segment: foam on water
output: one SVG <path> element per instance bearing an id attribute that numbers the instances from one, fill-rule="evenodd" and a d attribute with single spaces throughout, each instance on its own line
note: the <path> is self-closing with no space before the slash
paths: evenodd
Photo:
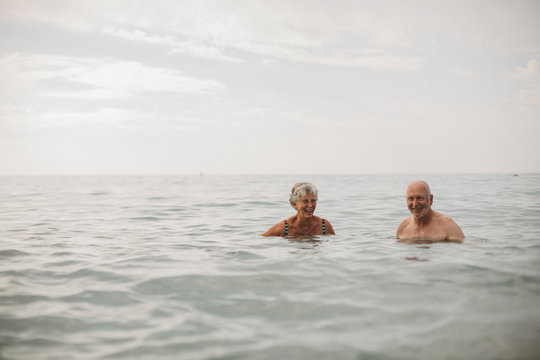
<path id="1" fill-rule="evenodd" d="M 539 358 L 540 326 L 540 175 L 425 175 L 435 195 L 434 208 L 453 217 L 467 235 L 466 243 L 402 244 L 394 239 L 396 227 L 407 214 L 403 193 L 411 176 L 217 176 L 141 177 L 0 177 L 0 357 L 8 359 L 171 359 L 313 359 L 463 358 L 486 359 Z M 291 239 L 265 238 L 256 235 L 292 213 L 287 194 L 294 181 L 311 180 L 320 190 L 317 214 L 330 220 L 338 235 Z"/>

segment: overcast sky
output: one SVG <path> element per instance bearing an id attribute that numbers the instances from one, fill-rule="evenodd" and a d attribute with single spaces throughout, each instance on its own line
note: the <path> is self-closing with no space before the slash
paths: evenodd
<path id="1" fill-rule="evenodd" d="M 297 1 L 286 0 L 148 1 L 48 1 L 0 0 L 0 174 L 215 174 L 518 172 L 540 172 L 540 1 Z"/>

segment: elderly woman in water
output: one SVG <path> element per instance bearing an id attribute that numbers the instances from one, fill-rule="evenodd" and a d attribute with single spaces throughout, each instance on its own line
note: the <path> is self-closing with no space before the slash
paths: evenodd
<path id="1" fill-rule="evenodd" d="M 334 235 L 335 233 L 333 228 L 329 221 L 314 215 L 318 196 L 318 190 L 314 185 L 308 182 L 301 182 L 295 184 L 292 189 L 289 200 L 291 205 L 298 213 L 276 224 L 260 235 L 264 236 L 311 235 L 330 234 Z"/>

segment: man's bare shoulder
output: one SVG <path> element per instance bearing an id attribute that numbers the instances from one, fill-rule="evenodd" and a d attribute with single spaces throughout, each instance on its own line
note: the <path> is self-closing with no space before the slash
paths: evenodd
<path id="1" fill-rule="evenodd" d="M 434 212 L 434 218 L 436 219 L 440 226 L 449 226 L 456 225 L 457 227 L 457 223 L 449 216 L 438 212 Z"/>
<path id="2" fill-rule="evenodd" d="M 437 213 L 437 218 L 439 226 L 444 230 L 447 235 L 447 239 L 458 240 L 464 240 L 465 236 L 462 230 L 456 222 L 449 216 L 441 213 Z"/>

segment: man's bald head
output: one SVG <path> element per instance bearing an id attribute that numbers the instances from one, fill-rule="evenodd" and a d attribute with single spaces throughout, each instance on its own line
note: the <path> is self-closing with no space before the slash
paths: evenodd
<path id="1" fill-rule="evenodd" d="M 422 180 L 417 180 L 410 183 L 407 188 L 407 193 L 409 193 L 411 189 L 412 190 L 417 190 L 417 191 L 421 189 L 425 191 L 426 192 L 428 197 L 431 195 L 430 187 L 429 187 L 428 183 Z"/>

